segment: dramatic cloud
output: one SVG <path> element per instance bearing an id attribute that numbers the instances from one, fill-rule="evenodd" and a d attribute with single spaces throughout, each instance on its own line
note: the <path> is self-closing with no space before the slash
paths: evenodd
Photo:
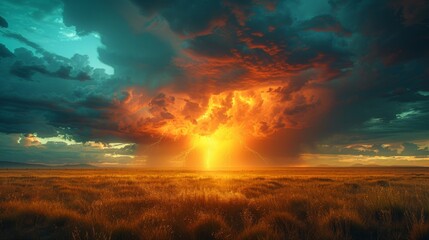
<path id="1" fill-rule="evenodd" d="M 5 28 L 9 27 L 8 26 L 8 23 L 4 18 L 0 16 L 0 27 Z"/>
<path id="2" fill-rule="evenodd" d="M 212 164 L 216 157 L 219 166 L 232 159 L 242 165 L 296 165 L 305 164 L 307 154 L 332 156 L 409 157 L 427 158 L 429 103 L 429 58 L 428 3 L 424 1 L 387 0 L 375 1 L 329 0 L 312 3 L 305 1 L 200 1 L 170 0 L 158 1 L 64 0 L 60 1 L 5 1 L 0 7 L 14 9 L 15 15 L 1 22 L 0 76 L 3 80 L 0 84 L 0 132 L 8 134 L 22 134 L 30 144 L 21 147 L 37 148 L 39 144 L 30 136 L 49 137 L 67 135 L 79 143 L 94 142 L 106 144 L 116 142 L 135 144 L 134 155 L 145 159 L 147 165 L 191 165 Z M 96 58 L 114 69 L 114 74 L 107 74 L 90 63 L 91 56 L 76 53 L 65 56 L 47 48 L 42 37 L 34 39 L 28 37 L 30 30 L 17 28 L 25 19 L 50 19 L 54 16 L 63 29 L 74 29 L 67 41 L 95 35 L 99 42 Z M 53 29 L 52 25 L 45 23 L 37 28 Z"/>

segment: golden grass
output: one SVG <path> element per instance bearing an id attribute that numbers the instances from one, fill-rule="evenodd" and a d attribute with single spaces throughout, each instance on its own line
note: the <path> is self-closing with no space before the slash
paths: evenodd
<path id="1" fill-rule="evenodd" d="M 96 239 L 244 239 L 409 239 L 416 240 L 429 239 L 429 170 L 422 168 L 290 168 L 277 170 L 200 172 L 193 171 L 129 170 L 0 170 L 0 239 L 69 239 L 73 240 Z"/>

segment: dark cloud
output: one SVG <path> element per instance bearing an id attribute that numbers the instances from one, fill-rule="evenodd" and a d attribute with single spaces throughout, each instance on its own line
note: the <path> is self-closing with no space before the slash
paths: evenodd
<path id="1" fill-rule="evenodd" d="M 72 67 L 68 66 L 61 66 L 57 71 L 51 72 L 49 71 L 43 66 L 32 65 L 28 66 L 22 64 L 22 62 L 17 61 L 12 67 L 10 71 L 12 74 L 21 78 L 28 80 L 32 80 L 32 76 L 36 73 L 44 74 L 45 75 L 51 77 L 63 79 L 83 81 L 90 80 L 91 78 L 88 73 L 83 72 L 79 72 L 76 76 L 71 76 Z"/>
<path id="2" fill-rule="evenodd" d="M 349 74 L 340 76 L 328 85 L 334 89 L 336 101 L 326 118 L 321 121 L 318 130 L 321 140 L 329 136 L 330 141 L 344 141 L 351 142 L 356 141 L 379 142 L 424 139 L 429 129 L 424 123 L 427 116 L 428 98 L 421 94 L 428 79 L 426 63 L 428 59 L 427 45 L 422 46 L 427 36 L 427 31 L 421 22 L 414 24 L 406 23 L 402 14 L 403 9 L 394 6 L 386 1 L 360 1 L 331 1 L 339 18 L 353 34 L 351 38 L 352 48 L 354 55 L 353 60 L 354 64 Z M 415 113 L 404 118 L 400 115 L 413 109 Z M 339 139 L 333 138 L 336 133 L 344 136 Z M 419 21 L 425 21 L 421 17 Z"/>
<path id="3" fill-rule="evenodd" d="M 11 95 L 9 96 L 2 96 L 0 100 L 3 104 L 0 108 L 0 113 L 6 117 L 2 118 L 1 131 L 7 133 L 29 133 L 36 132 L 43 136 L 56 136 L 58 131 L 64 134 L 72 135 L 76 141 L 98 141 L 107 142 L 120 139 L 125 140 L 131 140 L 126 137 L 114 136 L 118 128 L 117 124 L 110 122 L 107 116 L 108 109 L 112 106 L 110 101 L 105 101 L 101 103 L 101 97 L 91 96 L 84 100 L 77 102 L 71 102 L 62 98 L 46 100 L 16 96 Z"/>
<path id="4" fill-rule="evenodd" d="M 7 38 L 11 38 L 17 40 L 26 45 L 29 47 L 33 48 L 36 52 L 37 53 L 42 55 L 43 57 L 43 62 L 48 65 L 56 67 L 61 64 L 72 64 L 76 57 L 69 59 L 60 55 L 50 52 L 46 50 L 38 44 L 28 39 L 20 34 L 15 33 L 11 32 L 6 32 L 2 34 Z M 21 48 L 20 52 L 28 52 L 25 54 L 29 55 L 32 55 L 32 53 L 26 49 L 22 48 Z M 79 54 L 75 54 L 75 56 L 79 56 Z M 37 69 L 41 66 L 36 66 Z M 30 68 L 33 67 L 34 69 L 34 66 L 30 66 Z M 42 70 L 41 74 L 44 71 Z M 20 64 L 19 62 L 18 65 Z"/>
<path id="5" fill-rule="evenodd" d="M 92 68 L 88 66 L 88 57 L 76 54 L 70 59 L 64 57 L 47 51 L 39 45 L 19 34 L 10 32 L 6 32 L 3 36 L 15 39 L 34 49 L 37 53 L 42 54 L 43 58 L 39 59 L 36 59 L 32 52 L 22 48 L 18 50 L 17 60 L 13 64 L 10 69 L 10 73 L 23 79 L 32 80 L 32 76 L 37 73 L 54 78 L 83 81 L 89 80 L 91 79 L 90 74 Z M 3 56 L 14 56 L 3 44 L 0 48 Z M 19 59 L 20 55 L 24 58 Z M 36 65 L 34 61 L 39 62 Z M 51 68 L 57 68 L 54 70 Z"/>
<path id="6" fill-rule="evenodd" d="M 215 27 L 225 25 L 226 23 L 226 9 L 221 1 L 184 1 L 180 0 L 166 1 L 162 1 L 159 3 L 152 3 L 152 1 L 140 0 L 132 0 L 136 5 L 140 7 L 142 12 L 147 15 L 151 15 L 155 13 L 159 14 L 167 20 L 172 30 L 182 35 L 188 35 L 201 34 L 209 32 Z"/>
<path id="7" fill-rule="evenodd" d="M 0 27 L 4 28 L 8 28 L 8 23 L 1 15 L 0 17 Z"/>
<path id="8" fill-rule="evenodd" d="M 52 58 L 53 54 L 41 48 L 42 55 L 35 55 L 29 50 L 19 47 L 11 56 L 2 59 L 0 73 L 2 77 L 0 95 L 0 112 L 1 118 L 0 131 L 7 134 L 36 133 L 43 137 L 57 136 L 59 132 L 73 136 L 76 140 L 89 141 L 96 138 L 100 141 L 108 141 L 121 138 L 113 136 L 117 128 L 116 124 L 109 122 L 106 114 L 113 105 L 111 88 L 114 84 L 106 84 L 102 92 L 98 89 L 107 81 L 112 79 L 101 78 L 99 73 L 97 79 L 93 79 L 93 74 L 97 73 L 88 63 L 88 57 L 76 54 L 69 59 L 64 57 Z M 34 81 L 16 81 L 20 78 Z M 65 80 L 79 80 L 77 81 L 63 81 Z M 95 81 L 85 81 L 91 79 Z"/>
<path id="9" fill-rule="evenodd" d="M 180 44 L 175 42 L 176 38 L 169 29 L 156 19 L 152 18 L 144 18 L 140 13 L 136 7 L 129 2 L 121 2 L 109 0 L 105 1 L 98 0 L 94 1 L 84 1 L 64 0 L 64 10 L 63 15 L 65 24 L 69 26 L 75 26 L 78 34 L 83 35 L 93 32 L 97 32 L 100 36 L 101 40 L 105 47 L 98 49 L 99 57 L 102 62 L 114 67 L 116 74 L 127 77 L 132 84 L 143 86 L 150 88 L 156 88 L 170 81 L 172 77 L 177 71 L 176 67 L 171 64 L 176 54 L 176 47 Z"/>
<path id="10" fill-rule="evenodd" d="M 133 0 L 132 2 L 138 6 L 143 14 L 149 16 L 158 14 L 164 18 L 168 22 L 171 29 L 178 34 L 188 37 L 192 37 L 210 34 L 214 29 L 222 28 L 228 25 L 235 24 L 243 25 L 251 13 L 251 9 L 256 5 L 263 6 L 266 8 L 271 9 L 275 6 L 275 1 L 254 1 L 250 0 L 238 1 L 202 1 L 194 0 L 190 1 L 182 0 L 171 0 L 152 2 L 154 1 L 140 0 Z"/>
<path id="11" fill-rule="evenodd" d="M 4 1 L 14 5 L 22 7 L 26 7 L 28 12 L 25 13 L 28 14 L 28 15 L 35 19 L 40 20 L 42 19 L 61 7 L 61 0 L 38 1 L 26 0 L 6 0 Z"/>
<path id="12" fill-rule="evenodd" d="M 10 71 L 13 75 L 17 76 L 24 79 L 31 80 L 31 78 L 35 73 L 48 74 L 50 73 L 42 66 L 35 66 L 37 65 L 29 66 L 24 66 L 23 67 L 22 62 L 15 62 Z"/>
<path id="13" fill-rule="evenodd" d="M 12 52 L 7 48 L 6 47 L 4 44 L 0 44 L 0 58 L 14 57 L 12 56 L 14 56 Z"/>
<path id="14" fill-rule="evenodd" d="M 20 34 L 10 32 L 6 32 L 2 34 L 6 37 L 12 38 L 17 40 L 34 49 L 40 53 L 42 53 L 42 54 L 46 52 L 43 48 L 36 43 L 33 42 L 29 40 Z"/>
<path id="15" fill-rule="evenodd" d="M 365 37 L 365 41 L 369 44 L 366 50 L 368 57 L 382 61 L 386 64 L 394 64 L 415 59 L 427 58 L 429 51 L 427 44 L 425 44 L 429 36 L 427 28 L 429 21 L 428 15 L 421 14 L 428 8 L 428 3 L 421 1 L 363 1 L 359 3 L 350 1 L 342 7 L 342 11 L 346 11 L 351 14 L 346 15 L 345 19 L 354 29 Z M 412 17 L 408 17 L 410 10 L 410 6 L 420 6 L 412 16 L 416 16 L 416 20 L 407 20 Z"/>
<path id="16" fill-rule="evenodd" d="M 306 30 L 311 30 L 319 32 L 333 32 L 340 35 L 346 36 L 350 36 L 351 32 L 344 28 L 340 22 L 337 19 L 330 15 L 321 15 L 319 16 L 313 17 L 313 18 L 302 23 L 301 27 Z"/>
<path id="17" fill-rule="evenodd" d="M 174 104 L 175 98 L 172 96 L 167 96 L 163 93 L 159 93 L 156 97 L 152 98 L 149 104 L 150 109 L 149 110 L 152 115 L 156 118 L 165 119 L 172 119 L 175 117 L 169 112 L 168 111 L 168 106 Z"/>

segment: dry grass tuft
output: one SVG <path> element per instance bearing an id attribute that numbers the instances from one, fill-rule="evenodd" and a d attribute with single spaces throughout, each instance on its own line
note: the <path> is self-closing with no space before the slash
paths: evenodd
<path id="1" fill-rule="evenodd" d="M 304 235 L 306 234 L 306 229 L 304 224 L 289 213 L 285 212 L 278 213 L 273 213 L 266 217 L 265 221 L 269 227 L 283 239 L 305 239 Z"/>
<path id="2" fill-rule="evenodd" d="M 202 214 L 197 220 L 197 221 L 191 224 L 190 229 L 192 233 L 193 239 L 218 240 L 223 239 L 227 239 L 230 235 L 225 222 L 222 217 L 216 214 Z"/>
<path id="3" fill-rule="evenodd" d="M 290 199 L 287 205 L 288 207 L 288 211 L 292 213 L 295 217 L 301 220 L 305 220 L 308 216 L 310 208 L 310 202 L 305 198 L 300 197 L 298 198 L 294 198 Z"/>
<path id="4" fill-rule="evenodd" d="M 429 240 L 429 223 L 424 224 L 418 223 L 413 226 L 411 231 L 410 234 L 410 240 Z"/>
<path id="5" fill-rule="evenodd" d="M 270 228 L 270 226 L 265 223 L 259 223 L 261 224 L 254 225 L 248 228 L 244 229 L 241 233 L 237 238 L 239 240 L 279 240 L 283 239 L 281 235 Z"/>
<path id="6" fill-rule="evenodd" d="M 328 238 L 333 239 L 361 239 L 363 240 L 371 238 L 371 233 L 368 228 L 360 217 L 354 212 L 350 212 L 346 210 L 341 211 L 332 211 L 327 215 L 322 223 L 322 228 L 326 230 Z"/>
<path id="7" fill-rule="evenodd" d="M 111 234 L 111 240 L 136 240 L 143 239 L 143 237 L 140 237 L 140 235 L 139 231 L 138 231 L 132 227 L 122 224 L 120 225 L 116 226 L 113 230 Z"/>

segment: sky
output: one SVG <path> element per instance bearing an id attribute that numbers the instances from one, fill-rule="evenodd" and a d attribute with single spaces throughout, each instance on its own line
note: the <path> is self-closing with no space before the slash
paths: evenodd
<path id="1" fill-rule="evenodd" d="M 108 167 L 192 167 L 210 169 L 230 167 L 265 166 L 353 166 L 358 165 L 429 166 L 429 14 L 429 3 L 424 0 L 324 0 L 316 1 L 294 0 L 163 0 L 155 1 L 133 0 L 2 0 L 0 8 L 0 161 L 54 164 L 86 163 Z"/>

